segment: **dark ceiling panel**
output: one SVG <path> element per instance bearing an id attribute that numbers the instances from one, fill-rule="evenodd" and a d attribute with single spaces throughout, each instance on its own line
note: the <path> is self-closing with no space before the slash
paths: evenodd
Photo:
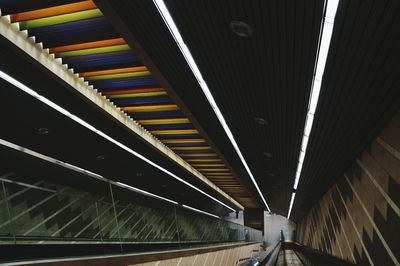
<path id="1" fill-rule="evenodd" d="M 273 212 L 287 214 L 307 106 L 323 8 L 323 1 L 223 1 L 196 1 L 165 1 L 214 96 L 223 113 Z M 254 186 L 249 182 L 249 178 L 217 120 L 170 34 L 151 1 L 110 1 L 110 4 L 129 28 L 177 93 L 186 104 L 230 163 L 252 190 L 253 195 L 257 196 Z M 232 32 L 229 25 L 232 20 L 244 21 L 252 26 L 254 32 L 251 38 L 240 38 Z M 255 123 L 254 117 L 266 118 L 268 125 L 264 126 Z M 263 152 L 272 153 L 272 158 L 264 157 Z"/>
<path id="2" fill-rule="evenodd" d="M 293 210 L 293 219 L 297 220 L 302 217 L 305 213 L 345 171 L 355 159 L 377 134 L 399 108 L 400 104 L 400 10 L 400 1 L 381 1 L 341 0 L 337 14 L 331 45 L 322 85 L 319 105 L 315 115 L 314 125 L 305 159 L 302 177 L 298 189 L 298 193 Z"/>
<path id="3" fill-rule="evenodd" d="M 312 0 L 294 1 L 284 0 L 224 1 L 200 0 L 165 1 L 229 125 L 273 212 L 287 215 L 305 119 L 320 30 L 324 1 Z M 320 100 L 316 113 L 292 217 L 296 221 L 318 200 L 346 169 L 399 108 L 400 104 L 400 42 L 400 2 L 392 0 L 383 1 L 341 0 L 336 18 L 330 51 L 321 88 Z M 98 0 L 101 9 L 105 2 L 126 26 L 172 88 L 196 119 L 253 195 L 262 204 L 245 170 L 172 37 L 152 1 L 144 0 L 131 1 L 127 0 L 112 1 Z M 252 37 L 242 38 L 232 32 L 229 25 L 232 20 L 246 22 L 253 28 Z M 167 165 L 172 165 L 147 149 L 143 143 L 135 142 L 131 143 Z M 104 126 L 99 115 L 85 113 L 83 107 L 73 107 L 85 117 L 98 121 Z M 113 128 L 113 135 L 130 142 L 126 132 L 120 135 L 118 130 Z M 269 123 L 261 126 L 254 121 L 255 116 L 263 118 Z M 66 99 L 60 99 L 60 95 L 53 95 L 66 105 L 70 104 L 67 99 L 72 97 L 69 93 Z M 18 73 L 15 62 L 6 65 Z M 271 153 L 270 158 L 262 153 Z M 47 94 L 52 95 L 51 91 L 45 90 Z"/>

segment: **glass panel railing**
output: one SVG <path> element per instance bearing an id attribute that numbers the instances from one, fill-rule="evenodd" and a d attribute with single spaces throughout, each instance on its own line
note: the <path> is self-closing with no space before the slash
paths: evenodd
<path id="1" fill-rule="evenodd" d="M 121 244 L 138 243 L 178 243 L 193 244 L 240 241 L 262 241 L 261 231 L 239 225 L 189 210 L 177 205 L 166 203 L 151 204 L 155 199 L 151 198 L 144 200 L 139 204 L 134 201 L 133 192 L 110 184 L 96 184 L 96 188 L 88 191 L 75 186 L 60 185 L 46 179 L 28 178 L 9 173 L 0 178 L 1 185 L 0 196 L 0 236 L 2 242 L 38 244 L 61 243 L 117 243 Z"/>

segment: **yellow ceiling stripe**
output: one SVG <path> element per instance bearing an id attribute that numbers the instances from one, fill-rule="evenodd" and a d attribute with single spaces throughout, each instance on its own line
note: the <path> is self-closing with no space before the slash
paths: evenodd
<path id="1" fill-rule="evenodd" d="M 203 139 L 162 139 L 164 140 L 160 140 L 164 143 L 202 143 L 206 141 Z"/>
<path id="2" fill-rule="evenodd" d="M 20 29 L 22 30 L 35 28 L 54 25 L 70 22 L 86 19 L 92 18 L 99 17 L 103 15 L 99 9 L 91 9 L 89 10 L 88 10 L 77 12 L 60 15 L 42 18 L 24 21 L 20 22 Z"/>
<path id="3" fill-rule="evenodd" d="M 173 135 L 178 134 L 176 135 L 194 134 L 198 134 L 199 132 L 195 129 L 173 129 L 171 130 L 150 130 L 149 132 L 155 135 Z"/>
<path id="4" fill-rule="evenodd" d="M 173 150 L 211 150 L 213 149 L 209 146 L 192 146 L 188 147 L 169 147 Z"/>
<path id="5" fill-rule="evenodd" d="M 220 164 L 192 164 L 193 167 L 223 167 L 226 165 L 222 163 Z"/>
<path id="6" fill-rule="evenodd" d="M 174 104 L 169 104 L 171 105 L 156 105 L 138 106 L 134 106 L 120 107 L 121 110 L 128 112 L 155 112 L 173 110 L 178 110 L 178 106 Z"/>
<path id="7" fill-rule="evenodd" d="M 91 48 L 78 50 L 68 51 L 57 53 L 56 54 L 57 57 L 63 57 L 63 58 L 76 56 L 91 55 L 104 53 L 117 52 L 130 50 L 130 48 L 128 44 L 122 44 L 118 45 L 108 46 L 103 47 Z"/>
<path id="8" fill-rule="evenodd" d="M 148 71 L 136 71 L 138 72 L 133 72 L 123 73 L 113 74 L 101 75 L 97 76 L 85 77 L 85 80 L 92 81 L 100 80 L 115 79 L 123 78 L 140 77 L 146 77 L 151 75 L 152 74 Z"/>
<path id="9" fill-rule="evenodd" d="M 139 120 L 135 121 L 143 125 L 157 125 L 174 124 L 181 124 L 190 123 L 189 119 L 185 118 L 169 118 L 167 119 L 153 119 Z M 181 148 L 188 148 L 186 147 L 178 147 Z"/>
<path id="10" fill-rule="evenodd" d="M 226 169 L 214 168 L 200 168 L 196 170 L 199 170 L 197 171 L 204 172 L 230 172 L 230 170 L 225 168 Z"/>
<path id="11" fill-rule="evenodd" d="M 177 153 L 182 157 L 202 157 L 213 156 L 217 156 L 217 154 L 215 153 Z"/>
<path id="12" fill-rule="evenodd" d="M 184 161 L 191 162 L 221 162 L 222 160 L 217 158 L 213 159 L 209 159 L 210 158 L 206 159 L 188 159 Z"/>

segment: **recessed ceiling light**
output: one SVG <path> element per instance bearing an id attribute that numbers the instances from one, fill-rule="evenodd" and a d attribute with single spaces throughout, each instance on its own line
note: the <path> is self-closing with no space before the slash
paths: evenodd
<path id="1" fill-rule="evenodd" d="M 230 28 L 233 33 L 240 37 L 251 37 L 253 34 L 253 30 L 251 26 L 246 23 L 242 21 L 235 21 L 235 20 L 230 22 Z"/>
<path id="2" fill-rule="evenodd" d="M 49 129 L 44 127 L 42 127 L 37 130 L 37 131 L 39 135 L 45 135 L 49 133 Z"/>
<path id="3" fill-rule="evenodd" d="M 267 157 L 268 158 L 272 158 L 272 154 L 268 152 L 263 152 L 263 155 Z"/>
<path id="4" fill-rule="evenodd" d="M 99 160 L 103 160 L 107 157 L 105 155 L 101 154 L 97 156 L 96 159 Z"/>
<path id="5" fill-rule="evenodd" d="M 254 120 L 257 124 L 262 125 L 267 125 L 267 121 L 263 118 L 259 117 L 254 117 Z"/>

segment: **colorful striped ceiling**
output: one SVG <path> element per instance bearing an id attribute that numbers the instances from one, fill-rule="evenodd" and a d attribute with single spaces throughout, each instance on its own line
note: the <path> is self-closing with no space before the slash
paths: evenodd
<path id="1" fill-rule="evenodd" d="M 221 188 L 239 201 L 245 192 L 222 159 L 207 142 L 168 94 L 153 77 L 151 73 L 125 41 L 117 32 L 92 1 L 82 1 L 16 0 L 0 0 L 1 15 L 10 15 L 11 23 L 19 23 L 20 30 L 27 30 L 29 36 L 34 36 L 36 42 L 40 43 L 58 58 L 71 69 L 106 97 L 177 154 Z"/>

